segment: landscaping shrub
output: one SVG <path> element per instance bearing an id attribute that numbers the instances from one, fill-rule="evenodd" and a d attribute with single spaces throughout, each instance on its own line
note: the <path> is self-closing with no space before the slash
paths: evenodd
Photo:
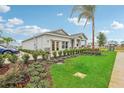
<path id="1" fill-rule="evenodd" d="M 30 81 L 27 85 L 26 87 L 31 88 L 41 88 L 48 87 L 48 84 L 46 84 L 47 80 L 46 78 L 47 76 L 47 72 L 46 72 L 44 67 L 43 67 L 41 63 L 35 62 L 37 63 L 34 63 L 30 64 L 27 70 L 28 73 L 30 77 Z"/>
<path id="2" fill-rule="evenodd" d="M 41 53 L 42 57 L 44 60 L 48 59 L 48 52 L 42 51 Z"/>
<path id="3" fill-rule="evenodd" d="M 78 52 L 78 49 L 75 49 L 75 53 L 78 54 L 79 50 Z"/>
<path id="4" fill-rule="evenodd" d="M 46 80 L 39 80 L 38 84 L 34 83 L 28 83 L 26 87 L 29 88 L 47 88 L 48 86 L 48 81 Z"/>
<path id="5" fill-rule="evenodd" d="M 14 54 L 7 54 L 7 56 L 8 60 L 12 63 L 16 63 L 18 59 L 18 57 Z"/>
<path id="6" fill-rule="evenodd" d="M 65 49 L 63 52 L 64 57 L 65 55 L 66 57 L 66 53 L 67 53 Z"/>
<path id="7" fill-rule="evenodd" d="M 41 80 L 39 83 L 38 87 L 41 88 L 42 87 L 43 88 L 47 88 L 48 86 L 48 81 L 46 80 Z"/>
<path id="8" fill-rule="evenodd" d="M 28 54 L 24 54 L 22 57 L 22 59 L 25 64 L 28 63 L 30 56 Z"/>
<path id="9" fill-rule="evenodd" d="M 72 55 L 76 54 L 75 53 L 75 49 L 72 49 Z"/>
<path id="10" fill-rule="evenodd" d="M 39 55 L 39 52 L 36 51 L 32 53 L 32 56 L 35 62 L 36 62 Z"/>
<path id="11" fill-rule="evenodd" d="M 74 54 L 73 49 L 70 49 L 70 55 L 73 55 Z"/>
<path id="12" fill-rule="evenodd" d="M 57 56 L 57 52 L 55 51 L 53 51 L 53 57 L 56 58 Z"/>
<path id="13" fill-rule="evenodd" d="M 1 53 L 0 55 L 0 68 L 3 66 L 5 59 L 3 55 Z"/>
<path id="14" fill-rule="evenodd" d="M 59 58 L 60 57 L 62 56 L 62 51 L 58 51 Z"/>
<path id="15" fill-rule="evenodd" d="M 68 56 L 69 54 L 70 56 L 70 50 L 66 50 Z"/>

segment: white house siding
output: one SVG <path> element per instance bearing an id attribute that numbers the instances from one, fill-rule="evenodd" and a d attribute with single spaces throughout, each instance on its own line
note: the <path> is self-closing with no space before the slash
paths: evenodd
<path id="1" fill-rule="evenodd" d="M 63 42 L 68 42 L 68 48 L 73 48 L 71 47 L 76 48 L 74 47 L 78 48 L 82 46 L 82 39 L 78 36 L 82 36 L 82 34 L 72 35 L 73 36 L 68 35 L 64 32 L 60 30 L 57 31 L 59 32 L 55 32 L 51 33 L 50 32 L 42 34 L 42 35 L 37 36 L 33 38 L 22 42 L 22 48 L 27 49 L 33 50 L 38 49 L 38 50 L 40 49 L 45 50 L 52 51 L 52 41 L 54 41 L 55 43 L 55 51 L 56 49 L 56 42 L 60 42 L 59 43 L 59 50 L 64 50 L 67 48 L 62 48 L 62 42 L 65 41 Z M 83 37 L 84 46 L 85 45 L 87 44 L 84 42 L 88 40 Z M 72 46 L 72 40 L 74 41 Z M 78 38 L 79 42 L 79 44 L 77 41 Z M 78 44 L 79 46 L 77 46 L 77 42 Z"/>
<path id="2" fill-rule="evenodd" d="M 57 40 L 59 43 L 59 50 L 63 50 L 62 47 L 62 41 L 67 41 L 68 43 L 68 48 L 71 47 L 71 39 L 69 38 L 67 38 L 59 36 L 48 35 L 44 35 L 43 38 L 43 42 L 44 42 L 43 46 L 44 50 L 46 48 L 50 48 L 51 51 L 52 49 L 52 40 L 56 42 Z M 56 46 L 55 47 L 56 49 Z"/>
<path id="3" fill-rule="evenodd" d="M 28 40 L 24 42 L 22 42 L 22 47 L 23 49 L 27 49 L 34 50 L 34 39 L 29 39 L 31 40 Z"/>
<path id="4" fill-rule="evenodd" d="M 37 44 L 37 48 L 38 50 L 42 49 L 43 51 L 43 44 L 44 46 L 43 37 L 41 36 L 36 38 L 37 43 L 35 44 Z"/>
<path id="5" fill-rule="evenodd" d="M 40 49 L 44 50 L 49 48 L 51 52 L 52 50 L 52 40 L 56 42 L 57 40 L 59 43 L 59 50 L 65 50 L 63 49 L 62 48 L 62 41 L 64 41 L 68 42 L 68 48 L 72 47 L 71 46 L 71 39 L 69 38 L 62 37 L 58 36 L 48 35 L 42 35 L 44 36 L 40 36 L 34 39 L 35 38 L 22 42 L 22 48 L 27 49 L 33 50 L 38 49 L 39 50 Z M 56 48 L 56 43 L 55 45 L 55 50 Z"/>
<path id="6" fill-rule="evenodd" d="M 22 48 L 25 49 L 35 50 L 36 49 L 42 49 L 42 44 L 43 46 L 42 42 L 43 43 L 42 37 L 36 37 L 38 38 L 33 39 L 35 38 L 22 42 Z"/>

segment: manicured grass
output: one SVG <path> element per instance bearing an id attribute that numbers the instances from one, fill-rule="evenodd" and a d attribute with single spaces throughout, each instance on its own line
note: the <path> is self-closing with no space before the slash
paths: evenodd
<path id="1" fill-rule="evenodd" d="M 53 87 L 66 88 L 84 88 L 104 88 L 108 87 L 108 86 L 110 79 L 113 66 L 115 60 L 116 54 L 115 52 L 106 52 L 101 56 L 81 56 L 73 58 L 67 59 L 64 64 L 56 64 L 52 65 L 51 69 L 51 73 L 53 82 Z M 78 72 L 85 73 L 87 76 L 83 79 L 76 77 L 73 76 L 74 72 L 75 73 Z"/>

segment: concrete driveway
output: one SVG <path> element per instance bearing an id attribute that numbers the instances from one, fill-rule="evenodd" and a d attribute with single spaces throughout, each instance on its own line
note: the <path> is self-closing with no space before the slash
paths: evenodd
<path id="1" fill-rule="evenodd" d="M 109 88 L 124 88 L 124 52 L 118 52 L 116 58 L 113 70 L 111 78 L 109 85 Z"/>

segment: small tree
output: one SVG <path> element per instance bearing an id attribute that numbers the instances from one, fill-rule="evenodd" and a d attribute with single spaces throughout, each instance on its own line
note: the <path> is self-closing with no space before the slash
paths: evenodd
<path id="1" fill-rule="evenodd" d="M 37 61 L 39 54 L 37 51 L 34 51 L 32 54 L 32 56 L 35 62 Z"/>
<path id="2" fill-rule="evenodd" d="M 4 42 L 5 42 L 7 47 L 8 47 L 10 42 L 15 41 L 13 38 L 9 37 L 3 37 Z"/>
<path id="3" fill-rule="evenodd" d="M 22 57 L 23 62 L 26 64 L 28 61 L 30 57 L 28 54 L 24 54 Z"/>
<path id="4" fill-rule="evenodd" d="M 55 51 L 53 51 L 53 55 L 55 59 L 57 56 L 57 52 Z"/>
<path id="5" fill-rule="evenodd" d="M 106 42 L 106 37 L 104 33 L 100 32 L 99 31 L 99 35 L 97 36 L 99 47 L 104 46 Z"/>
<path id="6" fill-rule="evenodd" d="M 12 63 L 16 63 L 18 59 L 18 57 L 14 54 L 7 54 L 7 56 L 8 60 Z"/>
<path id="7" fill-rule="evenodd" d="M 43 50 L 41 54 L 42 56 L 42 57 L 44 60 L 48 58 L 48 52 L 44 51 Z"/>
<path id="8" fill-rule="evenodd" d="M 58 54 L 61 58 L 62 54 L 62 51 L 58 51 Z"/>

